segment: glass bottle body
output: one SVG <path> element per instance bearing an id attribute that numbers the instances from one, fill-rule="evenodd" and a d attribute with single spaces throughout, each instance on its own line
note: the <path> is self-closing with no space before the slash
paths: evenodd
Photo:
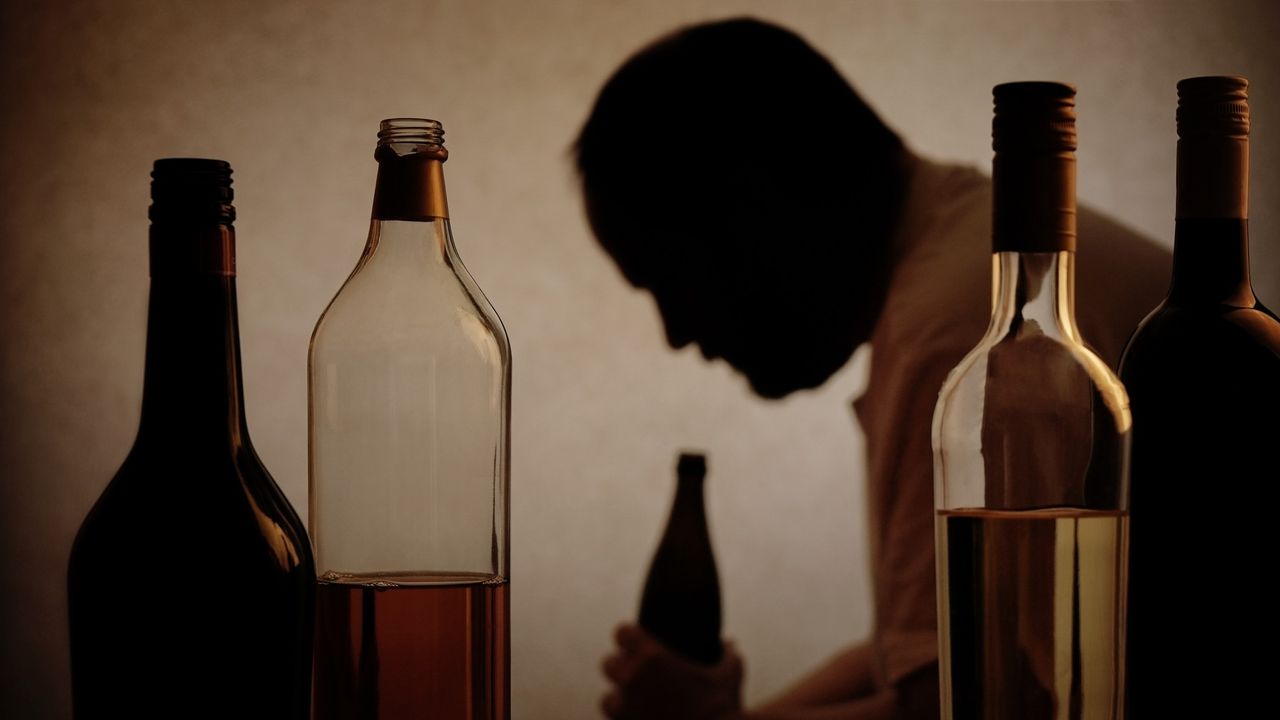
<path id="1" fill-rule="evenodd" d="M 313 334 L 309 364 L 311 525 L 319 576 L 315 717 L 391 718 L 426 713 L 442 718 L 504 718 L 509 716 L 508 497 L 511 352 L 502 323 L 456 254 L 447 217 L 398 218 L 387 166 L 415 154 L 382 157 L 369 239 L 358 265 L 320 319 Z M 425 185 L 442 182 L 437 166 Z"/>
<path id="2" fill-rule="evenodd" d="M 1127 397 L 1117 378 L 1082 341 L 1074 320 L 1074 252 L 1004 252 L 994 254 L 995 295 L 992 321 L 981 343 L 954 369 L 943 386 L 934 418 L 936 528 L 943 714 L 947 718 L 1116 718 L 1123 694 L 1123 676 L 1127 526 L 1127 469 L 1130 420 Z"/>

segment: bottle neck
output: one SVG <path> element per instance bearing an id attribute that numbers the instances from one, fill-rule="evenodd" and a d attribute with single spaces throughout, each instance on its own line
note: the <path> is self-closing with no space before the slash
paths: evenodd
<path id="1" fill-rule="evenodd" d="M 146 359 L 140 441 L 156 441 L 168 446 L 219 445 L 234 448 L 248 444 L 243 404 L 234 271 L 234 231 L 230 226 L 170 227 L 151 226 L 152 277 L 149 302 Z"/>
<path id="2" fill-rule="evenodd" d="M 372 211 L 373 221 L 430 221 L 449 217 L 443 174 L 443 151 L 436 152 L 425 149 L 400 155 L 389 145 L 376 148 L 375 157 L 379 164 Z"/>
<path id="3" fill-rule="evenodd" d="M 410 267 L 426 264 L 450 264 L 457 254 L 453 250 L 441 158 L 429 151 L 398 155 L 388 146 L 380 146 L 375 153 L 379 166 L 374 196 L 370 231 L 362 262 L 367 261 L 376 250 L 382 256 L 393 255 Z"/>
<path id="4" fill-rule="evenodd" d="M 1220 304 L 1251 308 L 1257 302 L 1251 284 L 1248 251 L 1248 221 L 1243 218 L 1180 218 L 1176 220 L 1172 281 L 1168 300 L 1174 304 Z"/>
<path id="5" fill-rule="evenodd" d="M 700 536 L 706 532 L 706 519 L 704 497 L 704 479 L 700 477 L 678 477 L 677 487 L 667 530 L 668 536 L 677 536 L 688 539 L 690 534 Z"/>
<path id="6" fill-rule="evenodd" d="M 988 332 L 1000 337 L 1032 331 L 1067 341 L 1080 343 L 1074 315 L 1074 283 L 1076 236 L 1076 166 L 1073 122 L 1046 123 L 1042 116 L 1024 126 L 1013 124 L 1001 127 L 998 107 L 993 162 L 993 318 Z"/>
<path id="7" fill-rule="evenodd" d="M 1257 302 L 1251 286 L 1248 253 L 1248 135 L 1213 134 L 1180 139 L 1178 143 L 1177 189 L 1174 268 L 1169 298 L 1173 304 L 1209 303 L 1251 307 Z"/>
<path id="8" fill-rule="evenodd" d="M 1004 251 L 993 254 L 993 313 L 988 335 L 998 337 L 1030 333 L 1041 334 L 1068 342 L 1081 343 L 1075 319 L 1075 253 L 1070 251 L 1044 252 L 1026 252 Z"/>
<path id="9" fill-rule="evenodd" d="M 1207 218 L 1248 219 L 1248 191 L 1249 147 L 1247 135 L 1201 135 L 1179 139 L 1177 145 L 1176 196 L 1176 219 Z"/>

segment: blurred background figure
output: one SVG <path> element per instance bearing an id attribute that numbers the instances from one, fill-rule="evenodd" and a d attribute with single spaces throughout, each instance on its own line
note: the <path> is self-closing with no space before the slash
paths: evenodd
<path id="1" fill-rule="evenodd" d="M 869 547 L 875 614 L 872 637 L 830 658 L 775 698 L 750 711 L 742 709 L 743 660 L 731 645 L 718 665 L 703 667 L 675 656 L 640 628 L 627 623 L 616 631 L 616 649 L 602 665 L 611 686 L 601 704 L 613 718 L 937 718 L 938 708 L 931 420 L 944 377 L 979 339 L 991 312 L 991 180 L 976 170 L 920 157 L 864 102 L 827 59 L 791 31 L 749 18 L 688 26 L 645 47 L 621 66 L 603 87 L 576 143 L 577 160 L 590 227 L 629 283 L 653 296 L 672 349 L 696 343 L 706 360 L 724 359 L 765 399 L 820 386 L 847 363 L 860 345 L 871 344 L 868 389 L 852 403 L 865 438 Z M 1171 261 L 1167 251 L 1087 208 L 1080 209 L 1077 316 L 1083 333 L 1114 369 L 1128 335 L 1164 295 Z M 804 478 L 788 478 L 802 493 Z"/>

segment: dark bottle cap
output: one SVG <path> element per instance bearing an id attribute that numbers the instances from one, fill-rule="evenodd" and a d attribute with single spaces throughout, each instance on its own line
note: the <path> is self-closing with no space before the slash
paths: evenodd
<path id="1" fill-rule="evenodd" d="M 1076 250 L 1075 156 L 1076 145 L 1075 90 L 1071 85 L 1055 82 L 1016 82 L 998 85 L 994 87 L 993 150 L 993 251 L 998 252 L 1025 252 L 1046 253 Z"/>
<path id="2" fill-rule="evenodd" d="M 1177 130 L 1178 134 L 1176 212 L 1177 219 L 1205 218 L 1248 219 L 1248 187 L 1250 114 L 1248 102 L 1248 80 L 1238 76 L 1207 76 L 1184 79 L 1178 83 Z"/>
<path id="3" fill-rule="evenodd" d="M 1184 79 L 1177 84 L 1178 97 L 1177 128 L 1179 138 L 1187 139 L 1206 135 L 1233 137 L 1247 137 L 1250 129 L 1250 114 L 1248 102 L 1248 80 L 1239 76 L 1207 76 Z"/>
<path id="4" fill-rule="evenodd" d="M 165 158 L 154 161 L 152 172 L 150 218 L 154 224 L 212 225 L 232 225 L 235 219 L 230 163 L 221 160 L 193 158 Z"/>
<path id="5" fill-rule="evenodd" d="M 1077 147 L 1075 101 L 1076 90 L 1072 85 L 1056 82 L 1031 81 L 1000 84 L 994 87 L 993 148 L 997 153 L 1011 151 L 1074 152 Z"/>
<path id="6" fill-rule="evenodd" d="M 702 479 L 705 477 L 707 470 L 705 454 L 690 452 L 681 452 L 678 459 L 677 466 L 677 476 L 682 479 Z"/>

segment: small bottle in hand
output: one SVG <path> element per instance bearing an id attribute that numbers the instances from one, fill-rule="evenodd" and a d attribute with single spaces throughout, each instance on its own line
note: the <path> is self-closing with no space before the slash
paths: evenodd
<path id="1" fill-rule="evenodd" d="M 681 453 L 677 465 L 677 489 L 667 526 L 654 556 L 643 591 L 638 623 L 675 653 L 700 664 L 714 665 L 722 658 L 720 592 L 714 556 L 712 551 L 705 511 L 703 487 L 706 470 L 706 456 L 696 453 Z"/>

